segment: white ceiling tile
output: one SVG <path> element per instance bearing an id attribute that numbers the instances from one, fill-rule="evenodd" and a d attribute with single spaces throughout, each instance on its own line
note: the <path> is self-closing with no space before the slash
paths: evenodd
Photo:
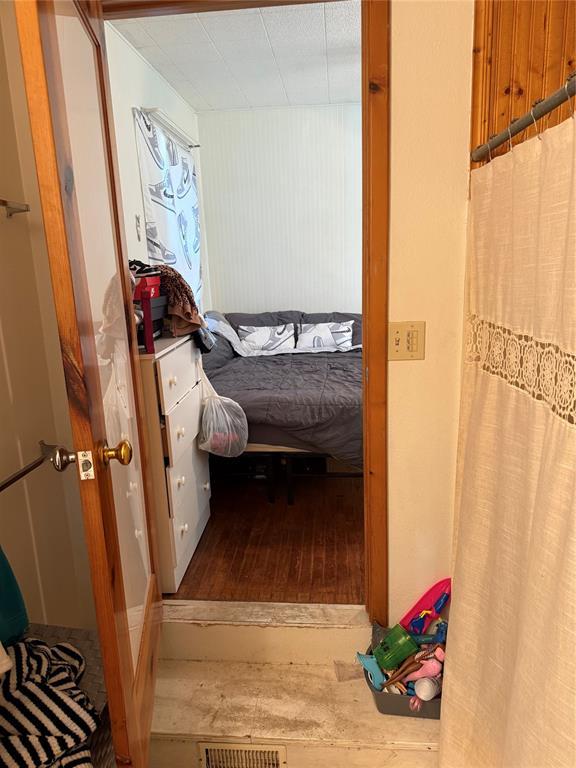
<path id="1" fill-rule="evenodd" d="M 177 65 L 194 63 L 201 64 L 208 64 L 221 62 L 221 57 L 218 51 L 210 41 L 205 42 L 190 44 L 180 44 L 172 46 L 167 49 L 170 60 Z"/>
<path id="2" fill-rule="evenodd" d="M 348 48 L 360 50 L 361 42 L 361 19 L 360 2 L 353 0 L 345 0 L 347 1 L 326 3 L 326 35 L 328 48 Z"/>
<path id="3" fill-rule="evenodd" d="M 204 28 L 214 42 L 218 44 L 230 41 L 249 41 L 256 42 L 260 40 L 267 41 L 267 36 L 262 18 L 259 13 L 246 14 L 241 12 L 231 13 L 202 13 L 200 20 Z"/>
<path id="4" fill-rule="evenodd" d="M 155 69 L 159 65 L 170 63 L 170 60 L 165 52 L 159 47 L 155 45 L 140 48 L 139 52 Z"/>
<path id="5" fill-rule="evenodd" d="M 247 75 L 235 69 L 234 73 L 235 79 L 251 106 L 258 107 L 258 106 L 287 105 L 288 101 L 282 79 L 277 73 L 263 72 L 259 74 L 251 73 Z"/>
<path id="6" fill-rule="evenodd" d="M 323 87 L 316 84 L 307 84 L 301 81 L 298 81 L 293 84 L 286 84 L 288 94 L 289 102 L 292 106 L 307 105 L 311 104 L 322 105 L 328 103 L 328 90 L 327 86 Z"/>
<path id="7" fill-rule="evenodd" d="M 263 107 L 269 107 L 288 106 L 289 102 L 287 98 L 283 86 L 267 88 L 259 86 L 252 91 L 248 90 L 246 94 L 250 107 L 254 108 Z"/>
<path id="8" fill-rule="evenodd" d="M 303 56 L 322 55 L 326 55 L 326 48 L 324 38 L 320 40 L 302 38 L 298 39 L 288 40 L 283 43 L 274 43 L 273 48 L 274 54 L 277 59 L 297 59 Z"/>
<path id="9" fill-rule="evenodd" d="M 312 55 L 310 56 L 303 56 L 291 58 L 278 58 L 277 63 L 282 75 L 301 76 L 306 79 L 312 78 L 323 83 L 327 77 L 327 60 L 326 56 L 320 55 Z"/>
<path id="10" fill-rule="evenodd" d="M 339 55 L 341 56 L 330 56 L 328 59 L 328 71 L 330 95 L 330 99 L 331 103 L 353 102 L 357 103 L 361 101 L 361 62 L 359 57 Z"/>
<path id="11" fill-rule="evenodd" d="M 145 30 L 137 20 L 125 20 L 114 22 L 113 25 L 134 47 L 139 48 L 146 46 L 153 46 L 155 43 Z"/>
<path id="12" fill-rule="evenodd" d="M 213 109 L 224 109 L 245 108 L 250 106 L 245 97 L 239 89 L 233 89 L 221 90 L 211 89 L 206 94 L 202 94 L 210 104 Z"/>
<path id="13" fill-rule="evenodd" d="M 188 103 L 197 111 L 202 111 L 211 109 L 210 103 L 199 94 L 196 88 L 189 82 L 185 80 L 170 82 L 173 86 Z"/>
<path id="14" fill-rule="evenodd" d="M 360 100 L 360 61 L 359 0 L 342 0 L 337 2 L 243 10 L 119 21 L 114 25 L 182 95 L 197 111 L 265 106 L 338 103 Z"/>
<path id="15" fill-rule="evenodd" d="M 155 65 L 154 68 L 166 79 L 170 82 L 182 80 L 183 76 L 181 69 L 171 62 L 161 63 Z"/>
<path id="16" fill-rule="evenodd" d="M 214 84 L 234 82 L 230 68 L 221 60 L 215 62 L 198 62 L 187 65 L 179 65 L 179 68 L 186 74 L 186 79 L 190 80 L 193 84 L 207 83 Z"/>
<path id="17" fill-rule="evenodd" d="M 217 47 L 223 59 L 234 62 L 239 61 L 261 61 L 263 65 L 274 66 L 274 56 L 268 40 L 265 38 L 255 41 L 243 40 L 220 42 Z"/>
<path id="18" fill-rule="evenodd" d="M 329 96 L 327 66 L 327 60 L 325 55 L 318 54 L 311 56 L 304 56 L 292 59 L 279 59 L 278 63 L 283 81 L 285 85 L 290 104 L 294 105 L 301 104 L 320 104 L 329 102 Z"/>
<path id="19" fill-rule="evenodd" d="M 259 60 L 255 61 L 240 61 L 235 63 L 230 67 L 236 80 L 249 81 L 253 80 L 256 81 L 261 80 L 266 77 L 270 78 L 279 77 L 279 71 L 273 58 L 271 64 Z"/>
<path id="20" fill-rule="evenodd" d="M 273 12 L 267 12 L 271 9 L 262 9 L 263 18 L 271 43 L 275 47 L 286 47 L 299 41 L 313 41 L 320 46 L 324 46 L 325 40 L 325 28 L 323 4 L 314 4 L 295 7 L 290 7 L 281 12 L 279 8 L 273 9 Z"/>
<path id="21" fill-rule="evenodd" d="M 208 38 L 202 26 L 195 15 L 188 15 L 169 17 L 150 17 L 140 22 L 147 33 L 161 46 L 170 46 L 175 44 L 192 43 L 199 43 L 206 42 Z"/>

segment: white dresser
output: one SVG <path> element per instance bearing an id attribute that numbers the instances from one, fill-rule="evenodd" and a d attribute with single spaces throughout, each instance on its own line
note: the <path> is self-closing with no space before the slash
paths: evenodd
<path id="1" fill-rule="evenodd" d="M 156 341 L 154 354 L 140 356 L 146 409 L 145 420 L 147 425 L 150 471 L 152 475 L 154 512 L 159 546 L 161 588 L 164 593 L 172 593 L 177 591 L 210 515 L 210 486 L 208 454 L 198 449 L 196 439 L 199 431 L 201 415 L 201 355 L 189 336 L 180 338 L 163 338 Z"/>

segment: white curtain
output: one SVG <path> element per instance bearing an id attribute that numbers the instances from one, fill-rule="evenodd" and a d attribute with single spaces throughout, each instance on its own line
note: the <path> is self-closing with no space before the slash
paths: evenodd
<path id="1" fill-rule="evenodd" d="M 573 768 L 576 764 L 576 558 L 575 535 L 576 505 L 576 119 L 571 119 L 524 143 L 472 173 L 467 286 L 467 343 L 464 363 L 457 490 L 454 583 L 443 697 L 440 768 Z"/>
<path id="2" fill-rule="evenodd" d="M 134 114 L 145 216 L 148 257 L 151 264 L 165 264 L 176 269 L 190 285 L 197 303 L 201 308 L 202 278 L 200 220 L 198 182 L 194 159 L 188 147 L 163 127 L 148 113 L 134 107 Z"/>

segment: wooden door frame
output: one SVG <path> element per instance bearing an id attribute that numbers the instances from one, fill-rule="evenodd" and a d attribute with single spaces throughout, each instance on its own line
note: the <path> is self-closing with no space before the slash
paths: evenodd
<path id="1" fill-rule="evenodd" d="M 363 214 L 363 319 L 364 405 L 364 493 L 366 606 L 370 617 L 385 627 L 388 623 L 389 597 L 388 510 L 388 429 L 387 406 L 388 373 L 390 160 L 390 22 L 391 0 L 362 0 Z"/>
<path id="2" fill-rule="evenodd" d="M 210 12 L 252 8 L 307 4 L 322 2 L 336 2 L 340 0 L 101 0 L 104 16 L 107 20 L 189 13 Z"/>
<path id="3" fill-rule="evenodd" d="M 100 4 L 94 0 L 74 0 L 73 8 L 95 48 L 102 47 L 102 57 L 96 57 L 96 73 L 101 101 L 103 138 L 105 147 L 116 255 L 121 279 L 135 393 L 137 427 L 140 446 L 150 548 L 151 570 L 145 602 L 147 620 L 142 634 L 139 660 L 134 664 L 131 651 L 119 544 L 117 532 L 110 472 L 96 464 L 96 481 L 79 482 L 86 540 L 91 566 L 91 575 L 116 757 L 119 763 L 144 768 L 148 763 L 148 750 L 153 701 L 153 690 L 161 620 L 161 598 L 156 575 L 157 553 L 150 504 L 150 481 L 145 470 L 146 454 L 145 432 L 141 414 L 143 398 L 127 262 L 123 259 L 123 235 L 119 210 L 113 207 L 120 200 L 114 145 L 109 118 L 111 114 L 105 54 L 103 18 L 97 12 Z M 77 309 L 88 316 L 90 303 L 85 273 L 74 253 L 82 254 L 81 236 L 76 226 L 77 207 L 62 85 L 58 72 L 48 64 L 46 56 L 56 56 L 58 44 L 53 23 L 53 0 L 22 1 L 14 3 L 31 129 L 61 349 L 64 367 L 74 447 L 93 451 L 94 457 L 106 433 L 94 337 L 78 328 Z"/>
<path id="4" fill-rule="evenodd" d="M 363 222 L 363 381 L 365 573 L 365 602 L 370 618 L 385 626 L 388 621 L 389 588 L 388 569 L 388 512 L 387 445 L 388 317 L 390 137 L 390 20 L 391 0 L 362 0 Z M 105 19 L 129 18 L 277 5 L 297 4 L 292 0 L 152 0 L 102 0 Z M 297 0 L 299 4 L 318 0 Z"/>

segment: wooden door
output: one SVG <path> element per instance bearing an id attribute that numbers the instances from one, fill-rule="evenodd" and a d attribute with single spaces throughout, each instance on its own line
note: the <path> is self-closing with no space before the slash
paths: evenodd
<path id="1" fill-rule="evenodd" d="M 154 533 L 149 522 L 143 438 L 139 425 L 139 374 L 128 270 L 121 256 L 121 241 L 107 95 L 107 77 L 100 3 L 65 0 L 16 0 L 15 7 L 30 120 L 69 405 L 96 608 L 117 764 L 146 767 L 151 718 L 156 658 L 161 614 L 154 547 Z M 105 447 L 123 445 L 125 450 L 109 456 Z"/>

